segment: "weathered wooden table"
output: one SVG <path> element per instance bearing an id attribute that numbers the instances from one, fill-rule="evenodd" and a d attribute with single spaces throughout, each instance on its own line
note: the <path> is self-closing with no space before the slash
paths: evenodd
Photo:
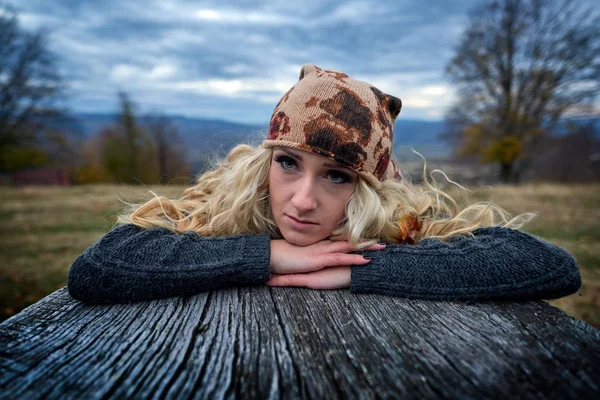
<path id="1" fill-rule="evenodd" d="M 0 398 L 54 398 L 177 398 L 458 398 L 581 399 L 600 398 L 600 332 L 586 324 L 576 321 L 544 302 L 510 302 L 458 303 L 420 301 L 372 295 L 355 295 L 345 291 L 320 291 L 295 288 L 271 288 L 264 286 L 221 290 L 186 298 L 176 298 L 126 305 L 88 306 L 72 299 L 63 288 L 0 325 Z"/>

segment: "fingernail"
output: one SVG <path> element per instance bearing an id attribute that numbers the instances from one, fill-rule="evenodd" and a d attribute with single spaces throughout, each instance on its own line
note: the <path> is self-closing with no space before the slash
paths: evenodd
<path id="1" fill-rule="evenodd" d="M 362 257 L 366 260 L 371 260 L 371 257 L 365 256 Z"/>
<path id="2" fill-rule="evenodd" d="M 388 244 L 384 242 L 378 242 L 377 244 L 385 246 Z"/>

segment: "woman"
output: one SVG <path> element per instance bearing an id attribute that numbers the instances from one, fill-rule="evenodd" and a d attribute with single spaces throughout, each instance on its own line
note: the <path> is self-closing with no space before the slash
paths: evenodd
<path id="1" fill-rule="evenodd" d="M 70 270 L 68 288 L 73 298 L 92 303 L 128 302 L 183 295 L 190 295 L 213 289 L 243 285 L 302 286 L 315 289 L 349 288 L 354 292 L 439 300 L 518 299 L 556 298 L 573 293 L 581 286 L 577 262 L 565 251 L 517 229 L 530 215 L 509 219 L 508 214 L 494 204 L 474 204 L 461 209 L 452 198 L 429 183 L 421 190 L 403 180 L 391 159 L 394 121 L 400 111 L 402 101 L 348 75 L 307 64 L 302 67 L 299 82 L 283 96 L 273 113 L 267 140 L 257 148 L 242 145 L 234 148 L 217 169 L 204 173 L 179 201 L 156 197 L 119 219 L 125 224 L 114 229 L 79 256 Z"/>

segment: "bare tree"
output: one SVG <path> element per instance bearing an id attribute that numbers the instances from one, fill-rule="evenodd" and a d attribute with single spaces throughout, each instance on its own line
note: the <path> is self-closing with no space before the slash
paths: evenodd
<path id="1" fill-rule="evenodd" d="M 118 92 L 120 110 L 119 111 L 114 124 L 106 127 L 99 133 L 99 140 L 102 163 L 107 171 L 117 183 L 150 183 L 154 182 L 155 166 L 154 160 L 147 160 L 147 154 L 151 148 L 151 142 L 137 121 L 134 104 L 125 92 Z"/>
<path id="2" fill-rule="evenodd" d="M 64 91 L 63 81 L 57 69 L 55 55 L 49 51 L 46 41 L 46 32 L 42 30 L 32 33 L 22 30 L 19 25 L 17 15 L 11 8 L 4 6 L 0 2 L 0 155 L 17 147 L 29 146 L 37 143 L 40 133 L 49 117 L 63 114 L 61 108 L 57 105 Z"/>
<path id="3" fill-rule="evenodd" d="M 582 9 L 580 2 L 565 0 L 490 0 L 472 12 L 469 24 L 455 53 L 447 68 L 447 72 L 459 88 L 457 101 L 447 115 L 448 130 L 444 137 L 453 144 L 458 155 L 476 157 L 485 162 L 498 162 L 501 166 L 501 179 L 506 182 L 519 180 L 519 176 L 529 165 L 531 154 L 553 125 L 563 117 L 576 114 L 583 115 L 591 113 L 600 89 L 600 17 L 589 10 Z"/>
<path id="4" fill-rule="evenodd" d="M 120 111 L 117 118 L 117 126 L 124 138 L 126 161 L 126 172 L 123 177 L 126 182 L 135 182 L 139 177 L 138 161 L 142 146 L 143 133 L 136 123 L 134 105 L 125 92 L 119 92 L 120 106 Z"/>
<path id="5" fill-rule="evenodd" d="M 159 183 L 166 177 L 176 178 L 183 177 L 188 178 L 189 170 L 189 165 L 186 159 L 185 149 L 176 128 L 166 116 L 160 115 L 139 118 L 135 112 L 135 105 L 125 92 L 119 93 L 120 109 L 115 124 L 106 127 L 100 132 L 97 143 L 101 152 L 100 162 L 107 174 L 113 181 L 121 183 L 141 183 L 150 184 Z"/>
<path id="6" fill-rule="evenodd" d="M 152 139 L 155 150 L 159 176 L 161 181 L 166 177 L 176 178 L 189 174 L 189 166 L 183 142 L 175 126 L 169 118 L 161 114 L 147 115 L 143 121 L 146 130 Z"/>

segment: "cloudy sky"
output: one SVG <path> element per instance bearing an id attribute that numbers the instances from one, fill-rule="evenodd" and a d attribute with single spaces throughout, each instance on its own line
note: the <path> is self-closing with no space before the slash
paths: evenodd
<path id="1" fill-rule="evenodd" d="M 117 104 L 117 91 L 122 90 L 129 93 L 140 111 L 158 111 L 169 114 L 222 119 L 241 122 L 265 124 L 281 95 L 297 81 L 301 65 L 311 63 L 327 69 L 335 69 L 371 83 L 386 92 L 401 98 L 404 104 L 401 116 L 407 119 L 440 119 L 453 98 L 453 90 L 444 71 L 467 21 L 467 14 L 479 0 L 438 0 L 318 1 L 296 0 L 272 1 L 202 1 L 168 0 L 127 1 L 111 0 L 96 1 L 72 0 L 8 0 L 19 12 L 21 25 L 27 29 L 47 28 L 50 32 L 49 46 L 60 58 L 60 67 L 69 84 L 69 105 L 72 110 L 86 112 L 115 112 Z"/>

